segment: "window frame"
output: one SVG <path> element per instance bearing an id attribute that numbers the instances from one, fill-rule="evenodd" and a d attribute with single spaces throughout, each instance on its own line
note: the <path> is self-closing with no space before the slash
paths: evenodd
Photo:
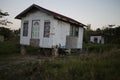
<path id="1" fill-rule="evenodd" d="M 78 26 L 71 24 L 70 27 L 70 36 L 74 37 L 78 37 L 79 35 L 79 26 Z"/>
<path id="2" fill-rule="evenodd" d="M 28 21 L 24 21 L 23 24 L 23 35 L 22 33 L 23 37 L 27 37 L 28 35 L 28 31 L 29 21 L 27 20 Z"/>
<path id="3" fill-rule="evenodd" d="M 33 28 L 33 24 L 34 26 L 33 22 L 35 21 L 39 21 L 40 22 L 40 20 L 38 19 L 34 20 L 32 20 L 32 24 L 31 31 L 31 38 L 33 38 L 33 30 L 34 32 Z M 40 31 L 40 23 L 37 24 L 39 24 L 39 29 L 38 27 L 39 30 L 38 37 L 39 39 Z"/>
<path id="4" fill-rule="evenodd" d="M 45 20 L 44 23 L 44 32 L 43 37 L 45 38 L 49 38 L 50 36 L 50 32 L 51 24 L 50 20 Z"/>

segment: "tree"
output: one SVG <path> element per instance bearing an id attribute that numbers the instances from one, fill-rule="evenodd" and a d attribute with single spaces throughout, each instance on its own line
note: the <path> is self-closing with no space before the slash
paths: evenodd
<path id="1" fill-rule="evenodd" d="M 120 26 L 114 27 L 115 25 L 108 25 L 109 26 L 101 30 L 101 32 L 99 30 L 100 34 L 102 34 L 102 36 L 104 36 L 104 39 L 105 39 L 105 43 L 108 43 L 108 44 L 120 44 Z M 114 28 L 113 27 L 114 27 Z"/>
<path id="2" fill-rule="evenodd" d="M 91 24 L 87 24 L 89 25 L 86 25 L 84 29 L 83 42 L 85 43 L 89 43 L 90 41 L 90 37 L 93 33 L 94 32 L 91 28 Z"/>
<path id="3" fill-rule="evenodd" d="M 6 40 L 9 40 L 13 35 L 12 30 L 11 30 L 8 28 L 3 27 L 3 26 L 7 26 L 8 24 L 12 24 L 12 22 L 11 22 L 4 18 L 4 17 L 9 16 L 8 12 L 2 12 L 2 10 L 0 10 L 0 35 L 4 36 L 5 41 Z"/>
<path id="4" fill-rule="evenodd" d="M 4 36 L 5 41 L 6 40 L 10 40 L 13 35 L 12 30 L 8 29 L 10 28 L 0 27 L 0 35 Z"/>
<path id="5" fill-rule="evenodd" d="M 104 27 L 103 29 L 97 28 L 97 29 L 93 31 L 94 30 L 89 30 L 85 29 L 84 32 L 84 41 L 85 43 L 89 43 L 90 39 L 89 39 L 91 35 L 98 35 L 103 36 L 106 44 L 120 44 L 120 26 L 113 27 L 116 25 L 108 25 L 108 27 Z"/>
<path id="6" fill-rule="evenodd" d="M 2 10 L 0 10 L 0 24 L 3 25 L 7 26 L 7 24 L 12 24 L 12 22 L 11 22 L 6 19 L 4 19 L 5 16 L 9 16 L 8 12 L 2 12 Z"/>
<path id="7" fill-rule="evenodd" d="M 116 25 L 111 25 L 113 24 L 109 25 L 108 24 L 109 28 L 115 27 L 114 26 Z"/>

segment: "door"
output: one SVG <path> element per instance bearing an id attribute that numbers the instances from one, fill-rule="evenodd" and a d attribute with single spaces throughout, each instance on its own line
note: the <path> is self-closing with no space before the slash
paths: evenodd
<path id="1" fill-rule="evenodd" d="M 33 20 L 32 23 L 32 33 L 31 38 L 34 39 L 39 39 L 39 34 L 40 24 L 40 20 Z"/>
<path id="2" fill-rule="evenodd" d="M 98 38 L 96 37 L 94 37 L 94 43 L 98 43 Z"/>
<path id="3" fill-rule="evenodd" d="M 39 46 L 39 41 L 40 43 L 39 37 L 40 33 L 39 35 L 40 31 L 40 20 L 33 20 L 32 23 L 31 33 L 31 37 L 30 44 L 34 46 Z"/>

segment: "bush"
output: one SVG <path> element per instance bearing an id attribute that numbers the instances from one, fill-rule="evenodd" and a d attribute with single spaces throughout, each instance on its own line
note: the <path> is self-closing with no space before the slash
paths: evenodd
<path id="1" fill-rule="evenodd" d="M 112 44 L 84 44 L 83 47 L 83 49 L 87 50 L 88 48 L 88 52 L 102 53 L 104 52 L 111 51 L 111 49 L 119 49 L 120 47 L 120 45 Z"/>
<path id="2" fill-rule="evenodd" d="M 11 54 L 20 53 L 20 49 L 19 42 L 18 38 L 14 38 L 14 39 L 8 41 L 0 42 L 0 54 Z"/>
<path id="3" fill-rule="evenodd" d="M 103 54 L 92 54 L 88 55 L 84 54 L 84 58 L 83 60 L 79 59 L 82 58 L 80 56 L 76 56 L 65 59 L 60 59 L 54 60 L 48 61 L 50 60 L 40 61 L 34 61 L 30 62 L 28 61 L 17 64 L 6 66 L 8 67 L 2 67 L 4 68 L 0 70 L 0 79 L 3 80 L 120 80 L 119 73 L 120 75 L 120 52 L 119 50 L 115 50 L 115 51 L 108 52 Z"/>

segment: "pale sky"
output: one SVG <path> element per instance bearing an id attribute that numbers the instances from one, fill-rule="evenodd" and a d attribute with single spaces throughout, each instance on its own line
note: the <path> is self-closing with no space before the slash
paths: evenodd
<path id="1" fill-rule="evenodd" d="M 14 17 L 18 15 L 21 12 L 33 4 L 36 4 L 40 6 L 48 9 L 61 14 L 67 16 L 76 20 L 86 25 L 87 24 L 91 24 L 91 28 L 94 29 L 98 28 L 102 28 L 102 27 L 107 25 L 110 24 L 120 25 L 120 0 L 0 0 L 0 8 L 3 12 L 7 12 L 11 15 L 10 16 L 6 18 L 14 23 L 12 24 L 14 25 L 8 26 L 12 29 L 16 29 L 20 28 L 20 20 L 14 19 Z"/>

